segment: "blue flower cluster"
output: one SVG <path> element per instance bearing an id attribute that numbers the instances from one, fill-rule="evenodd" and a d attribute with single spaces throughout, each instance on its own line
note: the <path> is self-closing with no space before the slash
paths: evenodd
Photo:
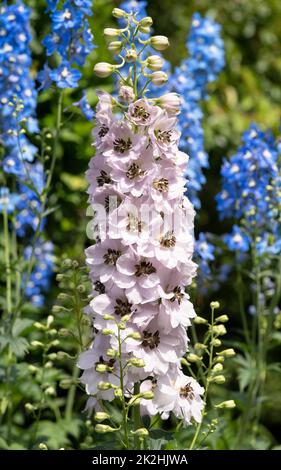
<path id="1" fill-rule="evenodd" d="M 193 15 L 190 32 L 187 41 L 187 48 L 190 54 L 175 70 L 171 80 L 171 90 L 180 94 L 183 100 L 182 111 L 179 117 L 179 128 L 182 134 L 180 144 L 181 149 L 189 154 L 190 158 L 186 172 L 186 176 L 188 180 L 188 195 L 195 207 L 200 209 L 200 201 L 198 197 L 198 193 L 205 182 L 205 178 L 202 169 L 208 167 L 208 156 L 204 149 L 204 134 L 202 126 L 202 120 L 203 116 L 199 102 L 207 98 L 206 88 L 209 83 L 214 81 L 219 73 L 224 68 L 224 45 L 220 35 L 221 26 L 208 17 L 203 18 L 198 12 Z"/>
<path id="2" fill-rule="evenodd" d="M 0 8 L 0 118 L 0 127 L 1 143 L 4 149 L 4 156 L 1 168 L 5 175 L 5 179 L 15 181 L 17 188 L 17 193 L 10 193 L 6 187 L 0 189 L 0 209 L 6 210 L 8 214 L 12 214 L 17 236 L 22 238 L 23 243 L 30 243 L 30 238 L 38 227 L 39 215 L 41 207 L 40 196 L 44 186 L 44 173 L 42 164 L 35 161 L 37 149 L 22 131 L 23 123 L 31 134 L 38 131 L 38 125 L 36 117 L 36 106 L 37 94 L 34 81 L 30 73 L 30 69 L 32 60 L 29 45 L 31 40 L 30 25 L 30 10 L 21 0 L 17 0 L 11 4 L 5 2 Z M 43 261 L 44 251 L 42 247 L 40 259 L 36 257 L 35 266 L 44 265 Z M 45 283 L 50 276 L 50 262 L 44 274 Z M 28 298 L 33 298 L 32 288 L 25 292 Z M 37 287 L 34 293 L 39 296 L 39 291 Z M 30 251 L 31 247 L 27 246 L 25 250 Z"/>
<path id="3" fill-rule="evenodd" d="M 221 172 L 222 178 L 222 190 L 217 197 L 217 205 L 221 219 L 229 217 L 236 221 L 231 234 L 225 236 L 225 241 L 231 250 L 245 252 L 249 250 L 251 244 L 255 244 L 256 249 L 259 254 L 270 253 L 275 254 L 281 252 L 281 219 L 280 215 L 281 193 L 281 181 L 278 143 L 274 139 L 270 132 L 265 133 L 254 124 L 243 134 L 242 143 L 237 152 L 228 160 L 224 160 Z"/>
<path id="4" fill-rule="evenodd" d="M 83 66 L 87 57 L 94 47 L 92 34 L 87 17 L 92 15 L 92 0 L 67 0 L 62 3 L 55 0 L 47 0 L 48 8 L 50 12 L 51 22 L 51 33 L 46 36 L 42 42 L 46 49 L 46 53 L 48 57 L 55 56 L 59 61 L 58 67 L 51 69 L 49 65 L 45 64 L 44 68 L 38 75 L 38 79 L 41 83 L 41 89 L 47 89 L 54 83 L 60 88 L 76 88 L 81 77 L 81 73 L 77 66 Z"/>
<path id="5" fill-rule="evenodd" d="M 44 294 L 47 293 L 50 287 L 50 280 L 52 275 L 53 269 L 53 254 L 54 248 L 52 243 L 48 241 L 44 241 L 42 238 L 38 238 L 35 249 L 35 253 L 36 263 L 34 268 L 27 283 L 26 292 L 26 296 L 30 299 L 31 303 L 37 307 L 42 307 L 44 304 Z M 24 257 L 27 261 L 30 257 L 32 252 L 32 247 L 28 246 L 24 251 Z"/>

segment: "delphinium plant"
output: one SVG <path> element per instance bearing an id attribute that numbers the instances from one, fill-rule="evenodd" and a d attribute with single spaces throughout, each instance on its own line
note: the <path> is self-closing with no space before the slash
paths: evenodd
<path id="1" fill-rule="evenodd" d="M 78 364 L 84 371 L 80 379 L 90 396 L 86 410 L 95 412 L 96 433 L 113 434 L 113 446 L 125 448 L 154 448 L 155 443 L 150 435 L 160 418 L 167 419 L 172 414 L 178 419 L 178 427 L 201 423 L 210 382 L 224 383 L 222 360 L 213 357 L 214 348 L 221 345 L 219 337 L 226 332 L 221 317 L 215 319 L 214 312 L 218 305 L 212 304 L 212 322 L 202 319 L 209 329 L 201 346 L 202 356 L 192 354 L 186 357 L 189 341 L 186 330 L 196 316 L 186 288 L 195 276 L 196 266 L 193 261 L 193 229 L 194 209 L 185 194 L 185 169 L 189 157 L 178 149 L 180 134 L 176 127 L 180 106 L 180 97 L 174 93 L 147 98 L 150 81 L 159 87 L 167 81 L 167 75 L 162 71 L 150 71 L 151 64 L 160 64 L 156 54 L 142 59 L 141 55 L 147 46 L 160 51 L 168 46 L 168 39 L 163 36 L 150 36 L 145 41 L 142 37 L 142 27 L 149 29 L 153 19 L 138 17 L 121 9 L 113 9 L 113 16 L 123 20 L 123 28 L 111 30 L 111 37 L 118 40 L 120 64 L 102 63 L 95 64 L 94 71 L 99 77 L 107 77 L 114 73 L 118 74 L 120 87 L 117 99 L 104 91 L 99 91 L 94 132 L 95 157 L 91 160 L 87 174 L 89 199 L 94 215 L 89 234 L 96 242 L 85 251 L 93 289 L 92 299 L 85 311 L 93 321 L 94 339 L 89 349 L 81 354 Z M 184 447 L 196 448 L 201 439 L 201 425 L 197 425 L 194 434 Z M 205 384 L 205 393 L 192 371 L 191 362 L 198 363 L 201 377 Z M 146 86 L 138 85 L 141 74 L 146 80 Z M 210 356 L 208 363 L 204 364 L 204 351 Z"/>
<path id="2" fill-rule="evenodd" d="M 243 447 L 256 446 L 257 438 L 263 434 L 260 424 L 263 408 L 270 400 L 270 390 L 266 388 L 267 378 L 270 373 L 279 370 L 280 366 L 272 352 L 279 343 L 279 332 L 280 325 L 281 271 L 280 243 L 281 227 L 280 213 L 281 191 L 280 160 L 280 145 L 270 132 L 264 132 L 254 123 L 243 135 L 242 143 L 237 152 L 224 162 L 221 170 L 222 180 L 222 189 L 217 198 L 218 210 L 222 219 L 230 217 L 233 221 L 232 232 L 224 236 L 225 244 L 234 257 L 232 264 L 235 268 L 237 304 L 241 317 L 242 329 L 242 339 L 239 343 L 240 353 L 237 357 L 238 374 L 241 394 L 240 403 L 242 414 L 235 444 L 236 448 Z"/>

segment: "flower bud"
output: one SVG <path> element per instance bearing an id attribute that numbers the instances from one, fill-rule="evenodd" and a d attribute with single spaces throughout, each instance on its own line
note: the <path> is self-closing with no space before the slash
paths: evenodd
<path id="1" fill-rule="evenodd" d="M 71 331 L 65 328 L 61 328 L 58 333 L 60 337 L 64 337 L 71 336 L 72 332 L 71 334 Z"/>
<path id="2" fill-rule="evenodd" d="M 190 362 L 197 362 L 202 360 L 202 357 L 199 357 L 198 355 L 191 353 L 187 355 L 187 360 Z"/>
<path id="3" fill-rule="evenodd" d="M 141 400 L 140 396 L 134 396 L 129 400 L 128 405 L 129 406 L 137 406 L 139 405 Z"/>
<path id="4" fill-rule="evenodd" d="M 122 322 L 126 323 L 131 317 L 131 315 L 126 315 L 122 317 L 121 318 Z"/>
<path id="5" fill-rule="evenodd" d="M 210 343 L 215 347 L 217 347 L 221 346 L 222 343 L 220 339 L 216 338 Z"/>
<path id="6" fill-rule="evenodd" d="M 206 345 L 202 343 L 197 343 L 194 345 L 194 349 L 197 350 L 205 350 L 207 349 L 207 345 Z"/>
<path id="7" fill-rule="evenodd" d="M 130 334 L 129 333 L 128 338 L 131 338 L 136 340 L 140 340 L 142 338 L 140 333 L 136 332 L 134 332 Z"/>
<path id="8" fill-rule="evenodd" d="M 45 389 L 45 394 L 50 396 L 54 396 L 56 395 L 56 391 L 55 391 L 54 387 L 50 386 Z"/>
<path id="9" fill-rule="evenodd" d="M 141 393 L 141 397 L 145 399 L 153 399 L 154 397 L 154 393 L 151 391 L 148 391 Z"/>
<path id="10" fill-rule="evenodd" d="M 114 8 L 112 12 L 112 15 L 116 18 L 118 19 L 125 18 L 127 15 L 126 11 L 123 10 L 119 8 Z"/>
<path id="11" fill-rule="evenodd" d="M 71 378 L 64 378 L 66 379 L 62 379 L 59 383 L 60 388 L 66 390 L 70 388 L 73 384 L 73 382 Z"/>
<path id="12" fill-rule="evenodd" d="M 140 368 L 144 367 L 145 363 L 143 359 L 132 358 L 132 360 L 131 358 L 129 362 L 130 364 L 130 365 Z"/>
<path id="13" fill-rule="evenodd" d="M 115 319 L 114 316 L 113 316 L 109 314 L 104 314 L 103 316 L 104 320 L 114 320 Z"/>
<path id="14" fill-rule="evenodd" d="M 114 390 L 114 396 L 117 398 L 119 398 L 123 396 L 122 390 L 119 388 L 118 388 Z"/>
<path id="15" fill-rule="evenodd" d="M 104 35 L 108 37 L 118 37 L 120 34 L 120 30 L 115 28 L 105 28 L 104 31 Z"/>
<path id="16" fill-rule="evenodd" d="M 164 62 L 163 58 L 157 55 L 151 55 L 153 56 L 149 56 L 146 60 L 146 66 L 152 70 L 157 71 L 162 69 L 164 64 Z"/>
<path id="17" fill-rule="evenodd" d="M 118 325 L 118 328 L 121 330 L 125 330 L 126 328 L 126 326 L 124 322 L 120 322 Z"/>
<path id="18" fill-rule="evenodd" d="M 48 448 L 46 444 L 44 443 L 40 443 L 38 446 L 39 449 L 42 450 L 48 450 Z"/>
<path id="19" fill-rule="evenodd" d="M 236 407 L 235 401 L 233 400 L 229 400 L 225 401 L 220 403 L 220 404 L 214 406 L 217 408 L 232 409 Z"/>
<path id="20" fill-rule="evenodd" d="M 62 265 L 64 268 L 70 268 L 72 264 L 72 260 L 67 258 L 68 259 L 63 260 Z"/>
<path id="21" fill-rule="evenodd" d="M 214 371 L 212 372 L 221 372 L 223 369 L 223 365 L 220 363 L 216 363 L 218 364 L 215 364 L 212 370 Z"/>
<path id="22" fill-rule="evenodd" d="M 108 390 L 112 388 L 112 386 L 109 382 L 105 382 L 101 381 L 102 382 L 99 382 L 97 386 L 99 390 Z"/>
<path id="23" fill-rule="evenodd" d="M 158 35 L 160 36 L 152 36 L 150 39 L 150 43 L 153 48 L 160 51 L 165 50 L 168 46 L 169 48 L 169 42 L 167 37 L 166 36 L 162 36 Z"/>
<path id="24" fill-rule="evenodd" d="M 168 112 L 169 114 L 176 115 L 180 113 L 181 105 L 181 100 L 180 96 L 176 93 L 172 92 L 173 93 L 168 93 L 161 96 L 157 99 L 157 104 L 158 104 Z"/>
<path id="25" fill-rule="evenodd" d="M 99 433 L 103 434 L 109 432 L 114 432 L 118 430 L 119 429 L 115 429 L 108 425 L 98 424 L 95 426 L 95 430 L 98 434 Z"/>
<path id="26" fill-rule="evenodd" d="M 224 325 L 220 324 L 221 325 L 215 325 L 212 327 L 211 328 L 214 334 L 219 336 L 224 335 L 227 333 L 226 329 Z"/>
<path id="27" fill-rule="evenodd" d="M 212 309 L 217 309 L 221 306 L 220 305 L 218 301 L 214 301 L 210 303 L 211 310 Z"/>
<path id="28" fill-rule="evenodd" d="M 30 403 L 25 403 L 25 409 L 29 412 L 35 411 L 36 407 Z"/>
<path id="29" fill-rule="evenodd" d="M 220 375 L 212 377 L 211 381 L 216 383 L 217 384 L 221 384 L 225 383 L 225 377 L 223 375 Z"/>
<path id="30" fill-rule="evenodd" d="M 44 347 L 44 344 L 43 343 L 36 340 L 32 340 L 34 341 L 31 341 L 31 346 L 35 348 Z"/>
<path id="31" fill-rule="evenodd" d="M 137 53 L 135 49 L 132 48 L 128 50 L 125 56 L 125 58 L 126 62 L 130 63 L 131 62 L 135 62 L 137 58 Z"/>
<path id="32" fill-rule="evenodd" d="M 145 34 L 149 34 L 150 32 L 150 27 L 148 26 L 140 26 L 139 29 L 139 31 Z"/>
<path id="33" fill-rule="evenodd" d="M 98 62 L 94 67 L 94 72 L 97 76 L 101 78 L 105 78 L 111 75 L 113 72 L 115 68 L 112 64 L 105 62 Z"/>
<path id="34" fill-rule="evenodd" d="M 152 26 L 153 22 L 153 19 L 150 17 L 148 16 L 143 18 L 139 21 L 139 25 L 142 27 L 148 27 Z"/>
<path id="35" fill-rule="evenodd" d="M 96 367 L 96 371 L 100 373 L 103 373 L 108 371 L 108 366 L 104 364 L 97 364 Z"/>
<path id="36" fill-rule="evenodd" d="M 167 82 L 168 80 L 168 76 L 165 72 L 159 71 L 155 71 L 157 72 L 153 72 L 150 77 L 152 82 L 157 86 L 161 86 Z"/>
<path id="37" fill-rule="evenodd" d="M 58 353 L 50 353 L 49 355 L 48 353 L 48 358 L 53 361 L 53 360 L 57 359 L 58 355 Z"/>
<path id="38" fill-rule="evenodd" d="M 44 325 L 39 322 L 35 322 L 34 325 L 34 327 L 38 329 L 38 330 L 42 330 L 46 329 L 45 325 Z"/>
<path id="39" fill-rule="evenodd" d="M 234 357 L 236 354 L 233 348 L 229 348 L 231 349 L 227 349 L 222 351 L 218 353 L 217 354 L 221 356 L 230 357 Z"/>
<path id="40" fill-rule="evenodd" d="M 208 323 L 207 319 L 204 318 L 199 316 L 196 316 L 193 320 L 194 323 L 197 324 L 204 324 Z"/>
<path id="41" fill-rule="evenodd" d="M 122 42 L 120 41 L 113 41 L 109 43 L 108 48 L 112 53 L 116 54 L 120 53 L 120 52 L 122 48 Z"/>
<path id="42" fill-rule="evenodd" d="M 131 431 L 131 434 L 137 436 L 141 437 L 145 437 L 149 435 L 149 431 L 145 428 L 140 428 L 135 431 Z"/>
<path id="43" fill-rule="evenodd" d="M 31 364 L 28 366 L 28 370 L 32 373 L 35 373 L 39 370 L 38 367 L 35 366 Z"/>
<path id="44" fill-rule="evenodd" d="M 225 323 L 229 321 L 229 319 L 227 315 L 222 315 L 216 318 L 217 323 L 218 322 Z"/>
<path id="45" fill-rule="evenodd" d="M 112 349 L 108 349 L 106 353 L 108 357 L 115 358 L 117 356 L 118 352 L 116 350 Z"/>
<path id="46" fill-rule="evenodd" d="M 96 412 L 94 416 L 94 419 L 97 421 L 103 421 L 110 418 L 110 415 L 108 413 L 104 412 Z"/>
<path id="47" fill-rule="evenodd" d="M 114 331 L 106 328 L 102 330 L 102 334 L 106 336 L 109 335 L 114 335 Z"/>

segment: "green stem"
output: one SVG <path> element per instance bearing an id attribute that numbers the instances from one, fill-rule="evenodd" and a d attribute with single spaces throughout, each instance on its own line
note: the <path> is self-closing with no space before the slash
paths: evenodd
<path id="1" fill-rule="evenodd" d="M 237 291 L 238 295 L 239 309 L 243 328 L 244 334 L 245 339 L 248 345 L 251 346 L 251 341 L 248 324 L 245 310 L 244 306 L 243 285 L 242 277 L 240 269 L 238 267 L 237 272 Z"/>
<path id="2" fill-rule="evenodd" d="M 214 335 L 213 331 L 214 321 L 214 308 L 211 308 L 211 323 L 210 344 L 210 348 L 209 361 L 208 368 L 206 374 L 206 383 L 205 390 L 203 398 L 204 406 L 202 412 L 202 418 L 201 422 L 197 424 L 195 433 L 190 446 L 188 450 L 192 450 L 194 448 L 198 438 L 204 420 L 204 416 L 205 412 L 207 399 L 209 388 L 210 382 L 209 377 L 213 364 L 213 355 L 214 347 L 213 343 Z"/>
<path id="3" fill-rule="evenodd" d="M 10 241 L 9 234 L 8 217 L 7 210 L 5 207 L 3 211 L 4 231 L 4 255 L 5 259 L 6 279 L 6 305 L 7 315 L 10 315 L 12 312 L 12 284 L 10 258 Z"/>
<path id="4" fill-rule="evenodd" d="M 78 378 L 79 374 L 79 370 L 75 363 L 73 368 L 72 377 L 72 382 L 73 382 L 68 392 L 66 404 L 65 413 L 65 417 L 66 421 L 70 421 L 72 417 L 73 408 L 75 399 L 76 390 L 77 386 L 76 382 Z"/>
<path id="5" fill-rule="evenodd" d="M 124 441 L 127 451 L 129 448 L 129 440 L 127 424 L 127 412 L 125 398 L 124 379 L 123 374 L 122 353 L 122 342 L 120 334 L 120 330 L 118 327 L 118 357 L 119 361 L 120 377 L 120 386 L 122 393 L 121 401 L 122 403 L 122 411 L 123 423 L 124 437 Z"/>
<path id="6" fill-rule="evenodd" d="M 142 425 L 140 410 L 140 405 L 138 404 L 133 407 L 133 411 L 134 429 L 135 431 L 143 426 Z M 140 391 L 140 383 L 138 382 L 134 384 L 134 396 L 139 395 Z M 136 451 L 139 447 L 139 440 L 138 436 L 135 435 L 134 440 L 134 445 Z"/>

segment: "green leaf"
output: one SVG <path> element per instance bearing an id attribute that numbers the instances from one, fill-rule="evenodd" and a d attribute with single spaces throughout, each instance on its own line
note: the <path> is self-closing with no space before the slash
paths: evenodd
<path id="1" fill-rule="evenodd" d="M 10 337 L 9 340 L 9 344 L 12 352 L 18 357 L 22 357 L 27 353 L 29 344 L 26 338 L 20 337 L 14 338 Z"/>
<path id="2" fill-rule="evenodd" d="M 17 317 L 13 324 L 12 329 L 12 335 L 15 339 L 17 337 L 30 326 L 33 324 L 33 320 L 26 318 L 21 319 Z"/>

